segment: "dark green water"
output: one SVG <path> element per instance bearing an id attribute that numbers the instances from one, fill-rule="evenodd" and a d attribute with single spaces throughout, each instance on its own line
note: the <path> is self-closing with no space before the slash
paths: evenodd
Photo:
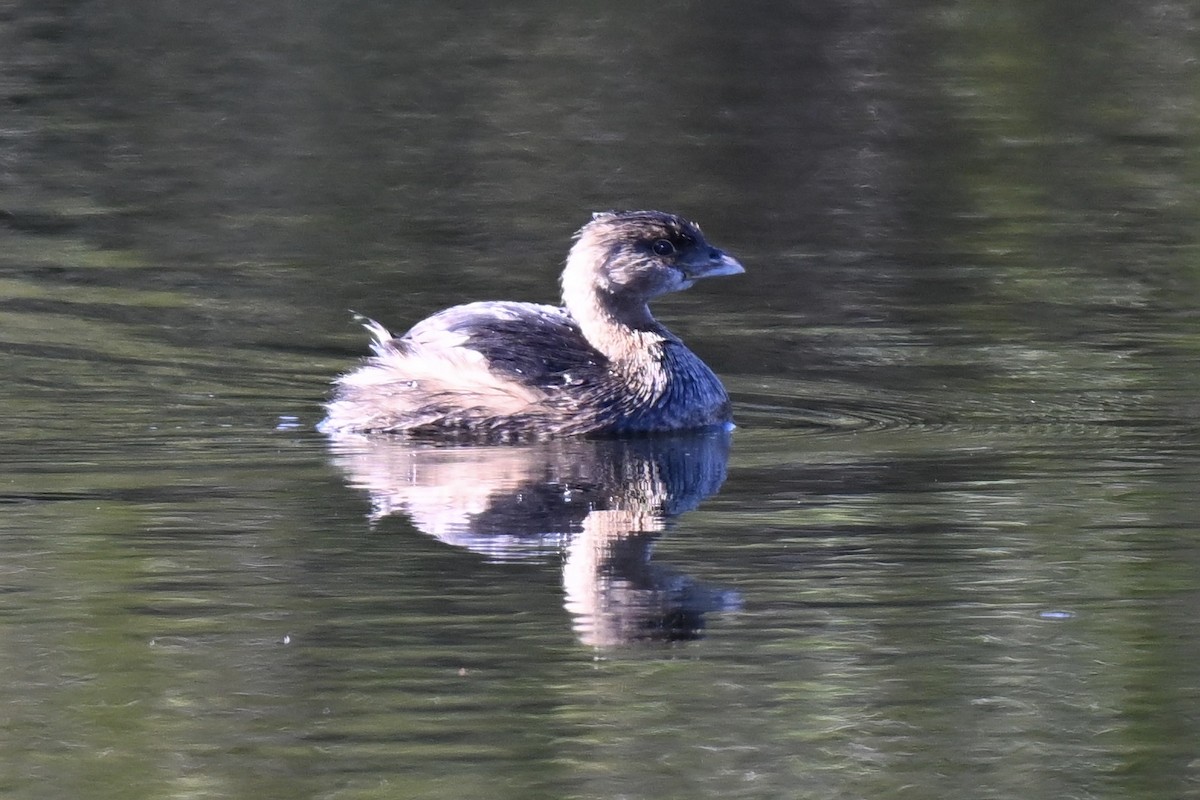
<path id="1" fill-rule="evenodd" d="M 601 8 L 367 2 L 320 4 L 0 1 L 0 624 L 0 793 L 13 798 L 1091 798 L 1200 798 L 1200 122 L 1200 17 L 1188 2 L 1010 3 L 614 4 Z M 594 209 L 658 207 L 692 215 L 748 272 L 662 300 L 656 310 L 728 383 L 740 427 L 729 437 L 469 449 L 326 441 L 313 430 L 329 380 L 367 349 L 349 308 L 400 327 L 446 305 L 485 298 L 551 301 L 570 235 Z"/>

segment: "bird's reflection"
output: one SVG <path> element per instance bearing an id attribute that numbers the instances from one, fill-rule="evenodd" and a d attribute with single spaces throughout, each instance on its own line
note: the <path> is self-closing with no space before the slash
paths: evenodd
<path id="1" fill-rule="evenodd" d="M 719 489 L 725 478 L 729 444 L 729 432 L 716 431 L 676 436 L 614 440 L 565 440 L 514 445 L 472 446 L 419 443 L 386 437 L 346 436 L 331 440 L 335 463 L 347 474 L 349 483 L 370 493 L 372 523 L 393 514 L 405 514 L 419 530 L 444 542 L 481 554 L 494 561 L 562 558 L 565 603 L 581 642 L 600 647 L 638 641 L 698 638 L 703 630 L 705 613 L 735 607 L 738 597 L 732 592 L 705 588 L 689 577 L 651 561 L 652 542 L 679 516 Z"/>

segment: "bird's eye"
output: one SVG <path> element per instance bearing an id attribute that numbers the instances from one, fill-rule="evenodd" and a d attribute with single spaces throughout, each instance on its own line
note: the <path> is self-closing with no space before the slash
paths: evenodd
<path id="1" fill-rule="evenodd" d="M 652 245 L 652 249 L 654 253 L 660 256 L 668 256 L 674 254 L 676 250 L 675 246 L 669 241 L 665 239 L 658 239 Z"/>

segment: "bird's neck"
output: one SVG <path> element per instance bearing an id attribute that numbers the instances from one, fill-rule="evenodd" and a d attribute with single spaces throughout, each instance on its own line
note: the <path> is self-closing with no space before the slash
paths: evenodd
<path id="1" fill-rule="evenodd" d="M 652 347 L 672 338 L 671 334 L 653 318 L 644 300 L 630 300 L 608 294 L 593 286 L 574 288 L 564 281 L 564 304 L 578 324 L 585 339 L 611 361 L 629 363 L 652 357 Z"/>
<path id="2" fill-rule="evenodd" d="M 648 350 L 653 344 L 672 338 L 670 333 L 653 318 L 644 297 L 609 291 L 598 276 L 597 269 L 605 265 L 609 256 L 602 244 L 581 238 L 571 250 L 562 277 L 562 293 L 564 305 L 578 323 L 586 340 L 611 361 L 628 362 L 650 357 Z"/>

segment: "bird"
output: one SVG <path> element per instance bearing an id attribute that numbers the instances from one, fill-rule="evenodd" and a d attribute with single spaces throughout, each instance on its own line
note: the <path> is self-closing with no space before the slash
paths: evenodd
<path id="1" fill-rule="evenodd" d="M 399 337 L 374 320 L 364 319 L 373 352 L 358 367 L 336 378 L 319 429 L 328 435 L 385 433 L 437 439 L 476 439 L 505 441 L 570 436 L 638 435 L 732 425 L 730 397 L 714 372 L 651 314 L 648 303 L 659 296 L 689 288 L 698 280 L 744 273 L 742 264 L 726 252 L 709 244 L 698 225 L 678 215 L 659 211 L 599 211 L 576 233 L 561 276 L 562 306 L 510 301 L 473 302 L 448 308 L 420 321 Z"/>

